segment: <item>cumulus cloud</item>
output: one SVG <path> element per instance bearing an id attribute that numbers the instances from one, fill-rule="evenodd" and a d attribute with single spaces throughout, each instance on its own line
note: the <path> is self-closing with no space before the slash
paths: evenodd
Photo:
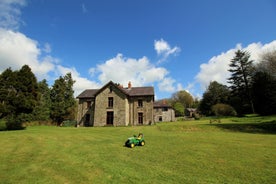
<path id="1" fill-rule="evenodd" d="M 47 73 L 53 70 L 57 61 L 58 60 L 48 55 L 42 56 L 42 50 L 38 46 L 38 42 L 29 38 L 23 34 L 19 32 L 15 32 L 11 30 L 0 29 L 0 61 L 1 59 L 0 68 L 0 73 L 7 68 L 10 67 L 15 70 L 19 69 L 26 64 L 30 66 L 39 79 L 47 78 Z"/>
<path id="2" fill-rule="evenodd" d="M 255 61 L 253 62 L 258 62 L 262 53 L 269 50 L 276 49 L 276 40 L 264 45 L 261 43 L 253 43 L 243 48 L 241 44 L 237 44 L 235 48 L 229 49 L 229 50 L 211 58 L 207 63 L 204 63 L 200 65 L 200 71 L 195 77 L 197 82 L 200 83 L 201 87 L 204 89 L 208 86 L 211 81 L 216 81 L 222 84 L 228 85 L 227 84 L 227 80 L 230 76 L 230 72 L 228 72 L 229 66 L 231 59 L 235 56 L 235 52 L 239 49 L 245 50 L 249 52 L 251 55 L 250 59 Z"/>
<path id="3" fill-rule="evenodd" d="M 21 8 L 25 6 L 26 5 L 26 1 L 24 0 L 1 0 L 0 3 L 0 24 L 1 28 L 14 30 L 18 30 L 19 27 L 22 22 L 21 18 L 20 20 L 21 12 Z"/>
<path id="4" fill-rule="evenodd" d="M 91 74 L 98 76 L 99 81 L 103 84 L 111 80 L 112 80 L 126 86 L 130 80 L 134 86 L 138 86 L 149 85 L 153 84 L 155 82 L 162 81 L 168 73 L 167 69 L 160 67 L 156 67 L 149 62 L 148 58 L 144 57 L 139 59 L 129 58 L 124 57 L 122 54 L 117 54 L 117 56 L 113 58 L 108 60 L 102 64 L 97 65 L 96 68 L 90 68 L 89 70 Z"/>
<path id="5" fill-rule="evenodd" d="M 171 55 L 177 54 L 177 53 L 181 51 L 181 49 L 180 48 L 176 46 L 172 48 L 171 47 L 165 40 L 161 39 L 159 40 L 155 40 L 154 43 L 154 47 L 157 53 L 157 54 L 162 58 L 157 62 L 160 63 L 164 61 Z"/>
<path id="6" fill-rule="evenodd" d="M 89 88 L 90 89 L 97 89 L 101 87 L 101 84 L 98 83 L 94 81 L 92 81 L 86 78 L 82 77 L 81 77 L 80 73 L 75 69 L 77 68 L 71 67 L 72 68 L 61 66 L 63 65 L 58 65 L 57 64 L 56 71 L 60 76 L 64 76 L 68 73 L 71 73 L 72 77 L 75 82 L 73 87 L 75 96 L 79 95 L 82 91 Z"/>

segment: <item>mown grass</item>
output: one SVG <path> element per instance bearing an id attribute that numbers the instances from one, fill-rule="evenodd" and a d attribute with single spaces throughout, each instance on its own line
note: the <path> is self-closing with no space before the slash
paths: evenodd
<path id="1" fill-rule="evenodd" d="M 0 183 L 129 183 L 256 183 L 276 183 L 276 132 L 256 131 L 243 131 L 243 128 L 226 128 L 222 126 L 238 126 L 249 124 L 257 124 L 274 121 L 276 116 L 262 118 L 258 117 L 242 118 L 234 118 L 222 119 L 222 124 L 209 124 L 209 120 L 191 121 L 168 123 L 162 123 L 152 126 L 122 127 L 104 127 L 82 128 L 39 126 L 29 127 L 25 130 L 19 131 L 0 131 Z M 146 142 L 145 147 L 136 147 L 132 149 L 124 147 L 124 143 L 128 137 L 140 132 L 144 133 Z"/>

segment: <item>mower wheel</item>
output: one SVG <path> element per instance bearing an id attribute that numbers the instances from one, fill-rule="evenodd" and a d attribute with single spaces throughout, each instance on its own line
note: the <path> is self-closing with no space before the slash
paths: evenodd
<path id="1" fill-rule="evenodd" d="M 141 141 L 140 144 L 142 146 L 146 145 L 145 144 L 145 141 Z"/>
<path id="2" fill-rule="evenodd" d="M 134 148 L 135 146 L 134 142 L 133 144 L 132 142 L 130 145 L 131 148 Z"/>

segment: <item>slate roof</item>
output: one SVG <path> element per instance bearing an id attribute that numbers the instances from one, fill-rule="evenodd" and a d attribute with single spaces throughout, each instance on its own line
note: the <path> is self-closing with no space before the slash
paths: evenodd
<path id="1" fill-rule="evenodd" d="M 95 97 L 95 95 L 98 91 L 98 89 L 88 89 L 84 91 L 79 95 L 78 94 L 77 98 L 91 98 Z"/>
<path id="2" fill-rule="evenodd" d="M 160 108 L 165 107 L 171 108 L 172 106 L 167 103 L 166 100 L 161 100 L 159 101 L 155 101 L 153 105 L 155 109 L 156 108 Z"/>
<path id="3" fill-rule="evenodd" d="M 109 84 L 115 86 L 125 94 L 129 96 L 154 96 L 154 88 L 152 87 L 136 87 L 126 88 L 122 88 L 119 86 L 118 86 L 111 81 L 108 83 L 100 89 L 88 89 L 84 91 L 79 95 L 78 94 L 77 98 L 95 98 L 95 97 L 98 93 L 109 85 Z"/>

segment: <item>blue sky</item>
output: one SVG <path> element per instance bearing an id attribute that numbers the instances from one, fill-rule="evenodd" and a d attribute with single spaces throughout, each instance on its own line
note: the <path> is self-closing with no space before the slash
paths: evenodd
<path id="1" fill-rule="evenodd" d="M 135 0 L 31 0 L 1 0 L 0 5 L 0 73 L 10 66 L 15 70 L 20 68 L 27 63 L 40 80 L 46 78 L 50 86 L 56 78 L 70 71 L 76 81 L 74 88 L 76 96 L 85 89 L 99 88 L 110 80 L 127 86 L 128 81 L 131 81 L 133 86 L 155 86 L 156 99 L 167 98 L 179 90 L 186 90 L 196 97 L 200 97 L 210 82 L 215 80 L 223 84 L 227 84 L 226 80 L 229 76 L 228 67 L 229 62 L 237 49 L 244 49 L 251 52 L 253 58 L 257 63 L 262 52 L 276 48 L 276 1 L 271 0 Z"/>

